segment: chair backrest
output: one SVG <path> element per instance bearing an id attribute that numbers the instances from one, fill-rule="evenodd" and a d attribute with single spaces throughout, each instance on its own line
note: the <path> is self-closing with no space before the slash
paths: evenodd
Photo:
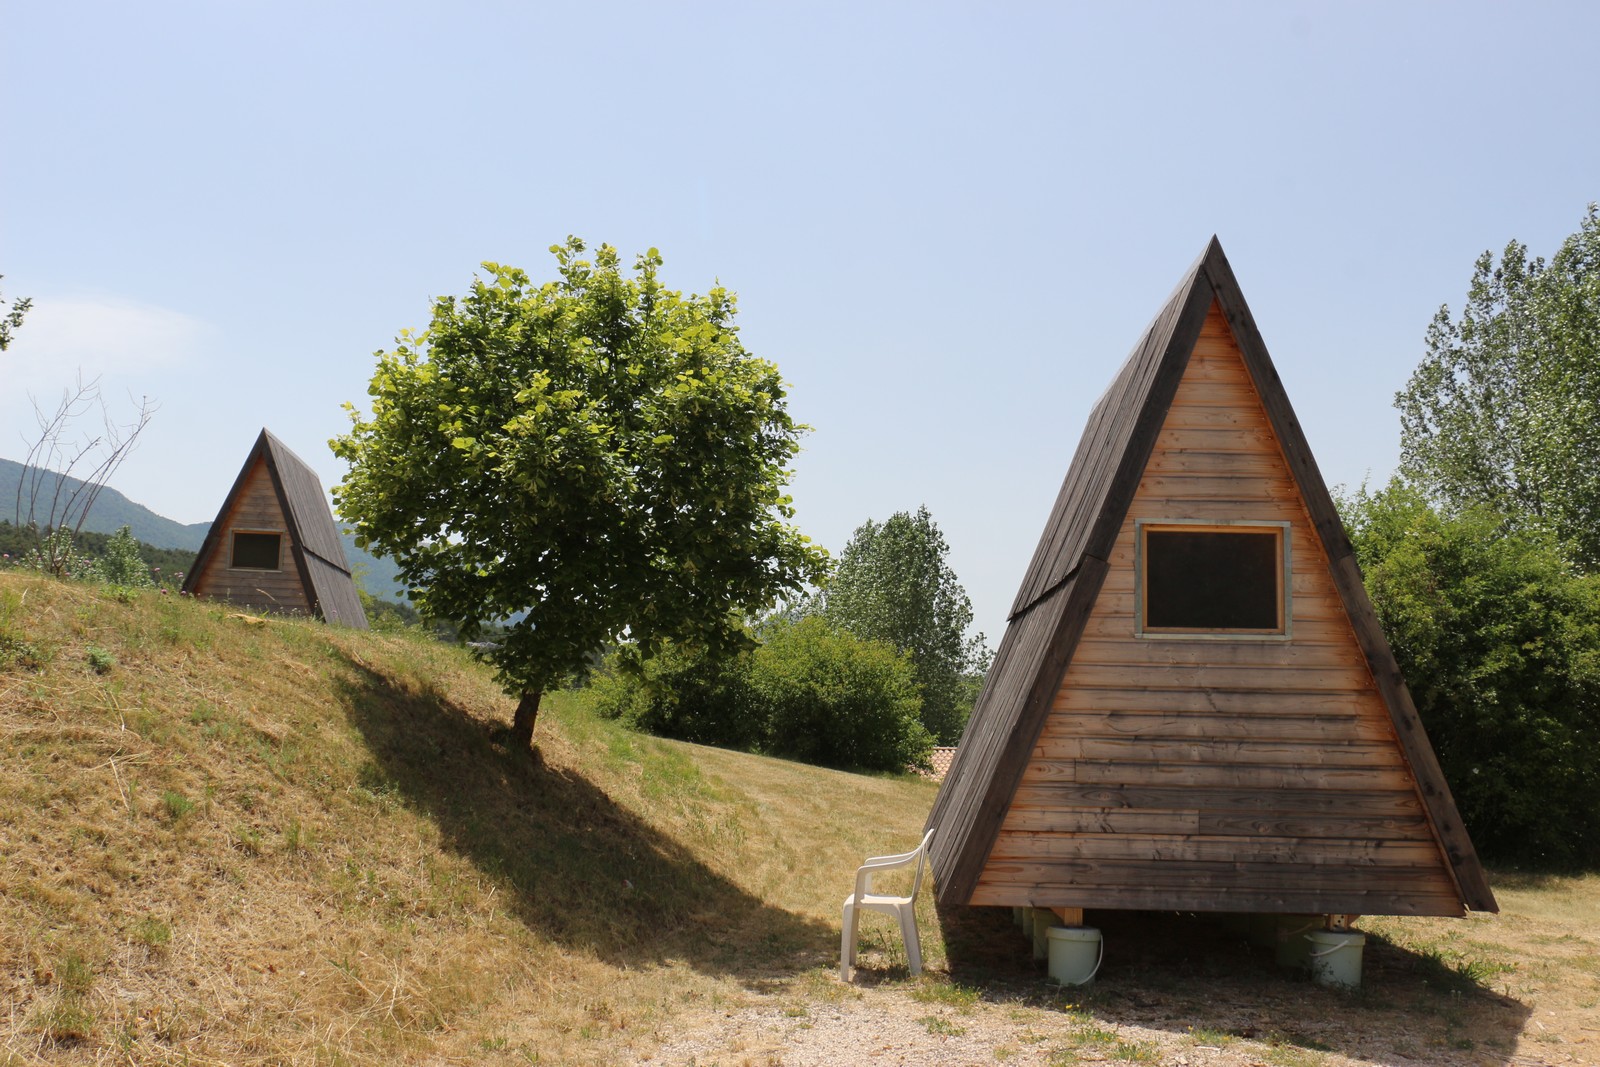
<path id="1" fill-rule="evenodd" d="M 919 891 L 925 865 L 926 865 L 928 848 L 936 828 L 929 828 L 918 849 L 918 857 L 917 866 L 910 897 L 914 902 Z"/>

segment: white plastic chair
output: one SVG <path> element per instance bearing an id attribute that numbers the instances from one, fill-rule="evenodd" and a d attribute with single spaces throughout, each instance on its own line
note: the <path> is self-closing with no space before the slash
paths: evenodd
<path id="1" fill-rule="evenodd" d="M 918 848 L 907 853 L 869 858 L 857 871 L 854 891 L 843 902 L 840 979 L 848 983 L 856 957 L 859 913 L 863 909 L 885 913 L 897 917 L 905 945 L 910 975 L 919 975 L 922 968 L 919 937 L 915 914 L 915 902 L 922 878 L 928 847 L 935 829 L 929 829 Z M 876 872 L 909 866 L 914 863 L 917 867 L 910 894 L 904 897 L 873 894 L 872 879 Z"/>

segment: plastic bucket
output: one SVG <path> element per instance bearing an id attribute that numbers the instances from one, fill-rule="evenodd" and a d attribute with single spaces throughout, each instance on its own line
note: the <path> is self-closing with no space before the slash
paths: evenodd
<path id="1" fill-rule="evenodd" d="M 1049 947 L 1048 935 L 1057 919 L 1054 913 L 1048 909 L 1037 908 L 1032 910 L 1033 914 L 1031 931 L 1032 937 L 1032 958 L 1038 962 L 1048 959 Z"/>
<path id="2" fill-rule="evenodd" d="M 1359 987 L 1365 938 L 1363 933 L 1315 930 L 1306 935 L 1310 945 L 1309 957 L 1312 977 L 1318 984 L 1337 988 L 1354 989 Z"/>
<path id="3" fill-rule="evenodd" d="M 1093 979 L 1103 960 L 1103 938 L 1097 928 L 1054 926 L 1048 929 L 1048 974 L 1061 985 L 1083 985 Z"/>
<path id="4" fill-rule="evenodd" d="M 1302 916 L 1286 915 L 1281 917 L 1277 928 L 1276 949 L 1277 966 L 1304 970 L 1310 966 L 1312 945 L 1307 935 L 1322 926 L 1322 916 Z"/>

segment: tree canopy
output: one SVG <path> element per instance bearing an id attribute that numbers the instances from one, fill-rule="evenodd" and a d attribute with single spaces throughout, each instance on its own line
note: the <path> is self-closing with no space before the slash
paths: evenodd
<path id="1" fill-rule="evenodd" d="M 1509 531 L 1503 518 L 1482 507 L 1444 516 L 1416 488 L 1397 479 L 1378 493 L 1361 492 L 1340 505 L 1372 599 L 1462 814 L 1480 852 L 1489 862 L 1550 868 L 1592 867 L 1600 853 L 1600 651 L 1600 575 L 1579 575 L 1539 530 Z"/>
<path id="2" fill-rule="evenodd" d="M 27 298 L 18 299 L 8 305 L 4 298 L 0 296 L 0 351 L 7 350 L 13 338 L 14 331 L 20 327 L 26 314 L 31 307 L 31 299 Z"/>
<path id="3" fill-rule="evenodd" d="M 948 545 L 925 505 L 914 514 L 900 511 L 881 524 L 870 519 L 855 531 L 840 557 L 835 573 L 816 604 L 816 610 L 834 625 L 864 639 L 886 642 L 910 655 L 923 698 L 921 722 L 942 745 L 958 741 L 976 695 L 974 680 L 989 666 L 982 633 L 968 640 L 966 632 L 974 617 L 970 600 L 947 561 Z"/>
<path id="4" fill-rule="evenodd" d="M 1547 529 L 1561 539 L 1573 559 L 1586 569 L 1600 568 L 1600 215 L 1591 203 L 1579 231 L 1568 238 L 1550 262 L 1528 257 L 1526 246 L 1512 240 L 1497 262 L 1488 251 L 1477 260 L 1465 305 L 1458 318 L 1442 306 L 1427 332 L 1427 354 L 1395 401 L 1402 418 L 1402 469 L 1451 512 L 1482 505 L 1523 524 Z"/>
<path id="5" fill-rule="evenodd" d="M 597 652 L 626 633 L 646 658 L 669 641 L 716 650 L 737 650 L 749 641 L 741 622 L 824 574 L 827 555 L 789 524 L 793 511 L 784 489 L 803 428 L 790 419 L 779 369 L 744 349 L 735 324 L 736 297 L 718 286 L 702 297 L 665 289 L 658 276 L 663 259 L 652 248 L 625 277 L 615 250 L 602 244 L 589 261 L 580 240 L 553 247 L 557 277 L 538 285 L 521 270 L 488 263 L 465 297 L 440 297 L 424 332 L 402 332 L 394 350 L 377 354 L 368 419 L 348 404 L 353 428 L 331 445 L 352 467 L 334 495 L 361 544 L 392 558 L 423 615 L 460 620 L 467 638 L 492 625 L 505 627 L 485 654 L 508 692 L 520 697 L 514 733 L 530 743 L 541 693 L 585 673 Z"/>

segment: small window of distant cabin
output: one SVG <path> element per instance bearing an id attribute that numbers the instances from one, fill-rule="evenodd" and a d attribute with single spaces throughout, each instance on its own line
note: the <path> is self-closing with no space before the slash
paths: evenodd
<path id="1" fill-rule="evenodd" d="M 232 556 L 230 566 L 235 569 L 280 570 L 280 555 L 281 533 L 271 533 L 234 531 L 232 537 Z"/>
<path id="2" fill-rule="evenodd" d="M 1136 634 L 1148 637 L 1197 637 L 1280 638 L 1289 635 L 1290 564 L 1287 522 L 1193 523 L 1138 520 L 1136 524 Z"/>

